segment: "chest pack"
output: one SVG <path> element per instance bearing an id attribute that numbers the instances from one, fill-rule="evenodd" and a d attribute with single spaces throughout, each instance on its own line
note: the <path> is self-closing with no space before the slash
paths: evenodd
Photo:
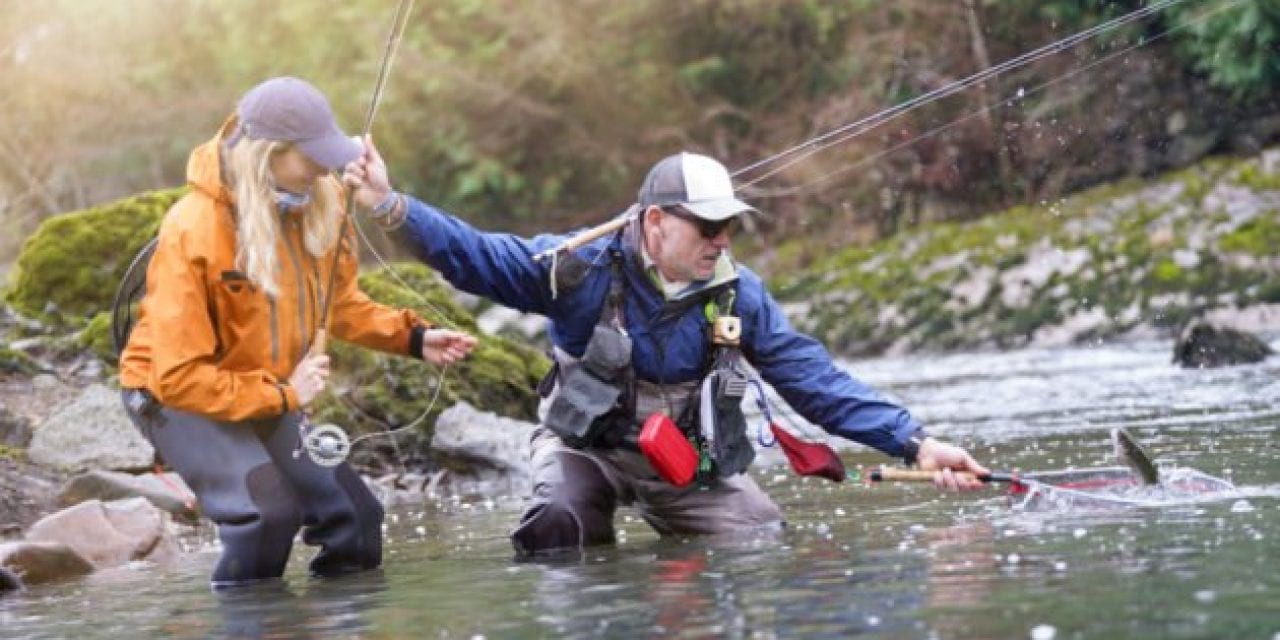
<path id="1" fill-rule="evenodd" d="M 636 382 L 631 360 L 633 343 L 625 328 L 624 302 L 627 291 L 623 257 L 619 249 L 610 249 L 611 281 L 604 308 L 581 358 L 576 362 L 558 362 L 540 388 L 546 393 L 554 391 L 543 423 L 572 448 L 637 447 L 636 432 L 640 416 L 636 416 Z M 749 438 L 741 405 L 749 380 L 742 361 L 740 347 L 741 323 L 733 314 L 736 286 L 724 286 L 704 307 L 710 328 L 708 361 L 700 384 L 696 386 L 681 415 L 673 420 L 679 435 L 665 438 L 666 446 L 690 446 L 696 456 L 698 481 L 706 483 L 743 472 L 754 458 L 755 452 Z"/>

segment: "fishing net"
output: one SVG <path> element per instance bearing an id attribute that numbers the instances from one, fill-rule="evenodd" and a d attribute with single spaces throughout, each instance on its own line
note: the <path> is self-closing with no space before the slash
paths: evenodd
<path id="1" fill-rule="evenodd" d="M 1010 497 L 1015 508 L 1031 511 L 1064 511 L 1095 510 L 1165 505 L 1199 499 L 1214 494 L 1232 491 L 1236 488 L 1229 482 L 1189 468 L 1161 469 L 1160 484 L 1147 486 L 1129 467 L 1108 467 L 1104 468 L 1034 473 L 1019 476 L 1019 482 L 1011 484 Z"/>

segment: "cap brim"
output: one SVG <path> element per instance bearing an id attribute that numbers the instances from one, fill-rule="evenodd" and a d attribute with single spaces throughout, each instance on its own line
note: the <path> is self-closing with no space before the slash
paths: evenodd
<path id="1" fill-rule="evenodd" d="M 706 200 L 680 203 L 682 207 L 701 218 L 712 221 L 724 220 L 743 213 L 756 212 L 755 208 L 735 198 L 722 198 L 724 199 Z"/>
<path id="2" fill-rule="evenodd" d="M 297 146 L 310 159 L 321 165 L 334 170 L 340 169 L 349 163 L 357 159 L 363 151 L 362 145 L 335 129 L 324 136 L 310 140 L 299 142 Z"/>

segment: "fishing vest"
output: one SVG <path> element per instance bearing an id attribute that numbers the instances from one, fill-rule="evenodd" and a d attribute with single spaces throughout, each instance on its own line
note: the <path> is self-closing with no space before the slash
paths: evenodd
<path id="1" fill-rule="evenodd" d="M 636 415 L 636 376 L 631 363 L 632 341 L 625 328 L 624 303 L 627 291 L 622 252 L 614 246 L 608 250 L 612 278 L 604 306 L 581 358 L 574 362 L 565 362 L 557 357 L 552 370 L 539 385 L 539 392 L 550 400 L 542 423 L 572 448 L 635 448 L 635 430 L 644 417 Z M 703 377 L 693 391 L 680 416 L 671 416 L 700 455 L 698 478 L 703 483 L 743 472 L 756 455 L 747 435 L 741 403 L 749 382 L 739 350 L 740 322 L 732 313 L 737 292 L 735 284 L 725 287 L 703 306 L 711 328 L 708 342 L 712 345 Z"/>

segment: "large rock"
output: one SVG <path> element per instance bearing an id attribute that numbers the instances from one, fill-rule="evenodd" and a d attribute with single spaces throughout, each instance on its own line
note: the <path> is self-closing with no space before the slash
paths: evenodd
<path id="1" fill-rule="evenodd" d="M 26 417 L 13 413 L 4 407 L 0 407 L 0 445 L 16 448 L 27 448 L 33 436 L 29 421 Z"/>
<path id="2" fill-rule="evenodd" d="M 415 359 L 384 354 L 337 342 L 332 350 L 335 375 L 331 380 L 332 393 L 325 393 L 313 407 L 313 421 L 318 424 L 328 422 L 351 428 L 353 435 L 383 431 L 411 423 L 427 412 L 419 430 L 428 443 L 434 421 L 444 409 L 460 402 L 505 416 L 533 420 L 539 399 L 534 387 L 551 366 L 544 354 L 526 344 L 482 333 L 473 317 L 453 299 L 453 292 L 440 277 L 423 264 L 395 263 L 392 272 L 385 268 L 360 275 L 360 287 L 374 300 L 394 307 L 415 309 L 427 321 L 473 333 L 480 341 L 468 357 L 444 370 L 443 386 L 437 395 L 442 369 Z"/>
<path id="3" fill-rule="evenodd" d="M 93 571 L 95 567 L 69 546 L 61 543 L 32 541 L 20 541 L 0 544 L 0 565 L 12 571 L 27 585 L 31 585 L 85 575 Z"/>
<path id="4" fill-rule="evenodd" d="M 445 477 L 451 492 L 486 492 L 490 489 L 522 495 L 528 492 L 530 480 L 530 438 L 537 425 L 480 411 L 465 403 L 459 403 L 442 413 L 438 419 L 431 447 L 437 456 L 442 458 L 441 464 L 451 472 Z"/>
<path id="5" fill-rule="evenodd" d="M 1225 326 L 1217 326 L 1201 320 L 1196 320 L 1189 323 L 1180 334 L 1174 348 L 1173 361 L 1181 366 L 1191 368 L 1208 368 L 1260 362 L 1273 353 L 1269 345 L 1253 335 Z"/>
<path id="6" fill-rule="evenodd" d="M 172 560 L 177 554 L 177 545 L 167 526 L 164 514 L 142 497 L 105 503 L 97 500 L 86 501 L 43 518 L 28 530 L 27 539 L 31 541 L 55 542 L 67 545 L 98 568 L 117 566 L 135 560 L 151 560 L 162 563 Z"/>
<path id="7" fill-rule="evenodd" d="M 176 473 L 155 474 L 149 473 L 139 475 L 103 470 L 93 470 L 70 479 L 59 493 L 58 502 L 63 506 L 70 506 L 90 500 L 110 501 L 136 497 L 141 497 L 183 522 L 192 523 L 198 521 L 198 513 L 195 508 L 192 491 Z"/>
<path id="8" fill-rule="evenodd" d="M 111 203 L 48 218 L 24 243 L 18 258 L 7 300 L 22 314 L 56 324 L 78 325 L 88 318 L 109 308 L 117 285 L 138 250 L 154 236 L 165 212 L 187 189 L 180 188 L 145 193 Z"/>
<path id="9" fill-rule="evenodd" d="M 117 392 L 100 385 L 94 384 L 86 388 L 76 400 L 57 412 L 37 428 L 28 451 L 29 457 L 34 463 L 72 470 L 95 468 L 118 470 L 141 470 L 151 467 L 154 457 L 154 450 L 128 419 Z"/>

